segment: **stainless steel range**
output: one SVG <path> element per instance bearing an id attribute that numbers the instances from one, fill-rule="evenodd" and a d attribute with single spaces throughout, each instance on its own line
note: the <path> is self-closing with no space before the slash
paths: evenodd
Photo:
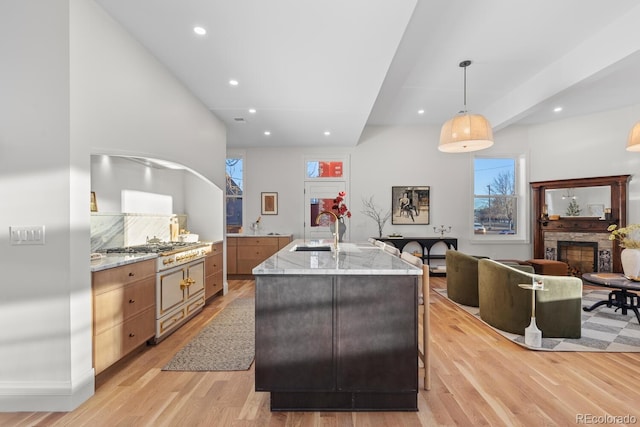
<path id="1" fill-rule="evenodd" d="M 157 242 L 148 244 L 119 248 L 113 248 L 103 251 L 109 253 L 155 253 L 159 256 L 156 261 L 156 329 L 155 342 L 158 342 L 174 331 L 192 317 L 201 311 L 205 302 L 205 266 L 204 257 L 211 247 L 210 243 L 197 242 L 193 243 L 181 242 Z"/>

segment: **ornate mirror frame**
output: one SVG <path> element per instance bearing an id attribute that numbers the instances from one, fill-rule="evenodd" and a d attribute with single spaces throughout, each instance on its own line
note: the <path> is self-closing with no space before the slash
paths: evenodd
<path id="1" fill-rule="evenodd" d="M 628 183 L 631 175 L 612 176 L 531 182 L 533 213 L 532 221 L 533 239 L 533 258 L 545 259 L 545 234 L 554 232 L 577 233 L 608 233 L 607 228 L 610 224 L 617 224 L 621 227 L 626 226 L 627 218 L 627 197 Z M 550 219 L 546 207 L 546 190 L 557 189 L 572 189 L 584 187 L 595 187 L 598 186 L 610 186 L 611 201 L 609 206 L 611 211 L 605 218 L 583 217 L 561 217 L 557 219 Z M 612 248 L 612 254 L 613 272 L 622 272 L 620 258 L 621 247 L 614 244 Z"/>

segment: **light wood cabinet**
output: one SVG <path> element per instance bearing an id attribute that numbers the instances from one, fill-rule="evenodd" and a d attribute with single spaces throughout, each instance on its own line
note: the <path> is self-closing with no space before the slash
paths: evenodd
<path id="1" fill-rule="evenodd" d="M 93 305 L 93 358 L 96 374 L 101 372 L 155 335 L 155 260 L 148 260 L 92 273 Z"/>
<path id="2" fill-rule="evenodd" d="M 205 259 L 205 300 L 207 300 L 211 297 L 220 292 L 223 288 L 223 247 L 222 242 L 213 243 L 211 250 L 207 255 Z"/>
<path id="3" fill-rule="evenodd" d="M 237 274 L 237 246 L 238 238 L 234 237 L 228 237 L 227 240 L 227 275 Z"/>
<path id="4" fill-rule="evenodd" d="M 236 237 L 229 237 L 227 240 L 227 274 L 251 275 L 253 268 L 277 252 L 291 242 L 291 236 L 240 236 Z"/>

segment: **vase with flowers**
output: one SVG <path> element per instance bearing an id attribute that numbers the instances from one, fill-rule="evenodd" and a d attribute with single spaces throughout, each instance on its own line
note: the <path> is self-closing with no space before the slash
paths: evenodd
<path id="1" fill-rule="evenodd" d="M 344 201 L 344 197 L 346 196 L 346 192 L 342 191 L 338 193 L 338 195 L 333 201 L 332 211 L 336 216 L 339 222 L 338 227 L 339 236 L 338 237 L 339 242 L 342 242 L 344 235 L 346 231 L 346 225 L 344 222 L 344 218 L 351 218 L 351 213 L 347 207 Z"/>
<path id="2" fill-rule="evenodd" d="M 620 256 L 624 274 L 629 280 L 640 281 L 640 224 L 632 224 L 622 228 L 618 228 L 616 224 L 612 224 L 607 229 L 610 233 L 609 240 L 617 241 L 623 249 Z"/>

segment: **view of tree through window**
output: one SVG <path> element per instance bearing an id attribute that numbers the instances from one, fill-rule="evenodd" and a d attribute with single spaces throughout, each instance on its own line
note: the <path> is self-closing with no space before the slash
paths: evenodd
<path id="1" fill-rule="evenodd" d="M 243 158 L 226 158 L 226 216 L 227 232 L 232 233 L 238 233 L 242 227 L 243 199 Z"/>
<path id="2" fill-rule="evenodd" d="M 474 234 L 517 234 L 517 203 L 516 180 L 516 161 L 512 158 L 474 158 Z"/>

